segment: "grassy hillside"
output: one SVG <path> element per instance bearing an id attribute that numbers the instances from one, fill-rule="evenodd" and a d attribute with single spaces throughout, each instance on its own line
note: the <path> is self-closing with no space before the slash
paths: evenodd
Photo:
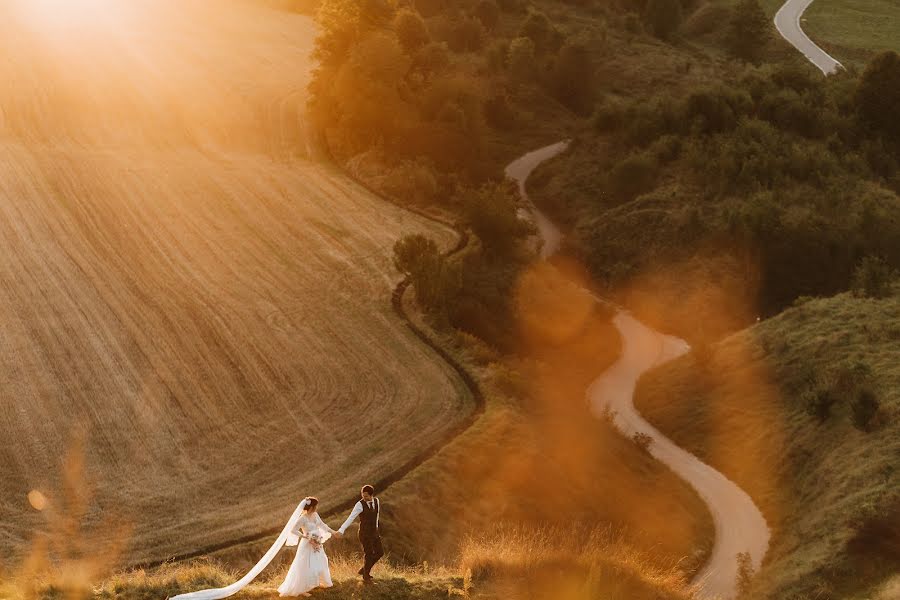
<path id="1" fill-rule="evenodd" d="M 698 356 L 696 352 L 647 375 L 639 384 L 636 404 L 643 414 L 675 441 L 725 473 L 756 500 L 774 531 L 772 546 L 749 596 L 756 598 L 821 598 L 866 597 L 900 566 L 900 393 L 900 289 L 886 299 L 857 298 L 846 293 L 832 298 L 808 300 L 778 316 L 729 337 Z"/>
<path id="2" fill-rule="evenodd" d="M 897 146 L 887 135 L 861 125 L 854 99 L 859 80 L 849 75 L 828 79 L 795 57 L 783 61 L 780 46 L 771 39 L 758 67 L 727 58 L 728 11 L 705 30 L 698 8 L 668 44 L 644 35 L 629 43 L 608 35 L 616 50 L 595 56 L 600 70 L 619 69 L 623 74 L 597 89 L 602 101 L 566 153 L 539 168 L 532 182 L 533 198 L 571 228 L 570 248 L 608 290 L 652 322 L 694 340 L 713 339 L 753 321 L 758 315 L 774 315 L 802 295 L 830 295 L 848 288 L 853 269 L 865 255 L 883 255 L 894 267 L 900 265 L 900 207 Z M 641 55 L 628 49 L 640 45 Z"/>
<path id="3" fill-rule="evenodd" d="M 860 66 L 878 52 L 884 50 L 894 50 L 900 52 L 900 7 L 891 0 L 832 0 L 813 2 L 803 15 L 801 26 L 808 36 L 846 66 Z M 784 2 L 780 0 L 765 0 L 763 4 L 772 17 Z"/>
<path id="4" fill-rule="evenodd" d="M 49 530 L 53 512 L 61 510 L 63 456 L 81 438 L 86 482 L 96 497 L 82 510 L 95 548 L 113 548 L 125 537 L 124 560 L 158 559 L 272 528 L 308 493 L 320 494 L 326 508 L 351 499 L 361 480 L 374 480 L 414 456 L 467 413 L 467 395 L 454 373 L 410 333 L 389 307 L 395 275 L 390 250 L 398 234 L 422 232 L 450 244 L 454 233 L 377 200 L 337 171 L 303 159 L 303 109 L 313 31 L 309 19 L 233 2 L 92 2 L 76 3 L 5 1 L 0 9 L 0 78 L 8 84 L 0 94 L 0 348 L 0 564 L 25 555 L 33 532 Z M 51 502 L 43 514 L 30 507 L 25 495 L 39 489 Z M 128 537 L 120 528 L 94 528 L 104 518 L 132 524 Z"/>
<path id="5" fill-rule="evenodd" d="M 399 567 L 383 564 L 378 566 L 379 576 L 374 586 L 362 588 L 356 573 L 358 557 L 340 556 L 329 558 L 335 587 L 314 592 L 313 597 L 329 600 L 364 598 L 375 600 L 409 599 L 414 600 L 445 599 L 449 597 L 488 599 L 561 598 L 627 598 L 637 600 L 687 600 L 692 597 L 683 587 L 678 571 L 656 569 L 647 557 L 602 534 L 587 535 L 575 540 L 558 532 L 511 533 L 496 543 L 470 542 L 460 563 L 452 568 L 424 566 Z M 140 571 L 119 574 L 81 597 L 94 599 L 152 600 L 187 591 L 225 585 L 234 580 L 236 574 L 211 563 L 197 563 L 189 565 L 168 565 L 148 572 Z M 233 597 L 237 599 L 269 599 L 278 597 L 276 589 L 286 575 L 284 568 L 267 574 Z M 49 586 L 36 588 L 34 598 L 52 600 L 65 596 L 61 588 Z M 8 591 L 10 600 L 20 600 L 20 592 L 0 585 L 0 594 Z"/>

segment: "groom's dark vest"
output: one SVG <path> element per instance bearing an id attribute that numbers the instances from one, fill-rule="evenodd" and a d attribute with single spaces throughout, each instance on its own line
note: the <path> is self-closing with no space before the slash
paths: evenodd
<path id="1" fill-rule="evenodd" d="M 359 532 L 360 536 L 373 537 L 378 536 L 378 516 L 380 508 L 379 500 L 373 499 L 374 508 L 369 508 L 368 502 L 361 500 L 363 510 L 360 516 L 360 528 Z"/>

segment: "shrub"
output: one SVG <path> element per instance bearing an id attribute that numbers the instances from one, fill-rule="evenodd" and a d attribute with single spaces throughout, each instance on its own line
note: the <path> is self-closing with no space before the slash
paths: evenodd
<path id="1" fill-rule="evenodd" d="M 451 49 L 456 52 L 474 52 L 480 50 L 483 46 L 486 33 L 484 28 L 479 20 L 473 17 L 465 16 L 452 23 L 450 30 L 450 38 L 448 42 Z"/>
<path id="2" fill-rule="evenodd" d="M 734 9 L 729 24 L 729 39 L 730 50 L 736 57 L 754 63 L 759 60 L 770 35 L 770 26 L 768 18 L 757 0 L 740 0 Z"/>
<path id="3" fill-rule="evenodd" d="M 421 158 L 415 161 L 405 160 L 395 167 L 387 170 L 384 176 L 378 184 L 379 190 L 388 195 L 406 202 L 417 204 L 428 204 L 435 200 L 438 190 L 437 179 L 433 167 Z"/>
<path id="4" fill-rule="evenodd" d="M 488 183 L 476 189 L 463 190 L 463 198 L 461 203 L 465 208 L 467 224 L 481 241 L 483 246 L 488 253 L 503 256 L 510 256 L 521 239 L 533 232 L 533 228 L 530 223 L 519 218 L 517 202 L 511 188 L 504 183 Z"/>
<path id="5" fill-rule="evenodd" d="M 637 432 L 632 435 L 632 440 L 639 449 L 644 452 L 649 453 L 651 445 L 652 445 L 653 439 L 650 435 L 641 432 Z"/>
<path id="6" fill-rule="evenodd" d="M 748 593 L 754 576 L 754 572 L 751 555 L 747 552 L 743 552 L 736 555 L 737 566 L 736 585 L 739 597 Z"/>
<path id="7" fill-rule="evenodd" d="M 696 131 L 700 133 L 712 133 L 732 130 L 737 124 L 739 116 L 749 113 L 752 109 L 752 100 L 746 92 L 733 90 L 722 86 L 718 87 L 702 89 L 691 93 L 687 98 L 684 105 L 684 120 Z"/>
<path id="8" fill-rule="evenodd" d="M 489 70 L 493 73 L 499 73 L 504 71 L 507 66 L 507 59 L 509 52 L 509 41 L 501 39 L 491 41 L 485 53 L 486 61 Z"/>
<path id="9" fill-rule="evenodd" d="M 805 407 L 807 414 L 814 418 L 821 424 L 828 420 L 831 414 L 831 410 L 837 399 L 830 389 L 820 389 L 818 390 L 809 390 L 803 393 L 801 400 Z"/>
<path id="10" fill-rule="evenodd" d="M 430 42 L 418 50 L 413 58 L 411 68 L 421 73 L 426 77 L 430 77 L 446 70 L 450 63 L 450 52 L 445 42 Z"/>
<path id="11" fill-rule="evenodd" d="M 636 15 L 632 14 L 627 14 L 624 20 L 624 27 L 626 31 L 632 34 L 639 34 L 643 32 L 643 28 L 640 21 Z"/>
<path id="12" fill-rule="evenodd" d="M 870 298 L 883 298 L 889 296 L 892 291 L 892 284 L 893 272 L 889 265 L 881 257 L 873 256 L 867 256 L 862 260 L 853 273 L 852 284 L 852 289 L 855 295 Z"/>
<path id="13" fill-rule="evenodd" d="M 668 40 L 681 24 L 682 16 L 682 9 L 680 0 L 648 0 L 645 8 L 643 12 L 643 20 L 653 34 L 657 37 L 664 40 Z"/>
<path id="14" fill-rule="evenodd" d="M 461 286 L 460 269 L 440 254 L 434 241 L 419 234 L 406 235 L 396 242 L 393 249 L 395 267 L 409 277 L 416 294 L 416 298 L 421 307 L 433 315 L 446 316 L 447 308 L 454 303 Z"/>
<path id="15" fill-rule="evenodd" d="M 398 40 L 406 53 L 411 54 L 429 42 L 430 38 L 424 21 L 420 14 L 411 8 L 404 8 L 398 11 L 394 19 L 394 27 Z"/>
<path id="16" fill-rule="evenodd" d="M 552 24 L 546 15 L 539 11 L 531 10 L 519 29 L 518 36 L 530 39 L 533 42 L 536 54 L 554 50 L 559 47 L 561 41 L 560 34 Z"/>
<path id="17" fill-rule="evenodd" d="M 490 32 L 494 30 L 499 23 L 500 17 L 500 8 L 495 0 L 481 0 L 476 6 L 474 10 L 474 16 L 479 20 L 486 30 Z"/>
<path id="18" fill-rule="evenodd" d="M 851 403 L 852 419 L 854 426 L 858 429 L 865 432 L 870 431 L 872 424 L 874 418 L 878 412 L 880 404 L 876 395 L 869 388 L 864 388 L 859 391 L 856 399 Z"/>
<path id="19" fill-rule="evenodd" d="M 616 99 L 607 99 L 597 106 L 593 115 L 593 125 L 596 130 L 604 133 L 616 131 L 621 128 L 625 121 L 626 106 L 623 101 Z"/>
<path id="20" fill-rule="evenodd" d="M 426 267 L 427 263 L 440 254 L 437 245 L 432 239 L 420 234 L 411 234 L 400 239 L 393 245 L 393 262 L 396 269 L 405 276 L 410 276 Z"/>
<path id="21" fill-rule="evenodd" d="M 657 175 L 657 164 L 651 156 L 642 153 L 630 156 L 615 165 L 609 173 L 609 191 L 621 201 L 630 201 L 639 195 L 652 189 L 655 184 Z"/>
<path id="22" fill-rule="evenodd" d="M 535 75 L 535 44 L 529 37 L 517 37 L 511 41 L 509 45 L 507 63 L 510 74 L 515 78 L 521 81 L 532 81 Z"/>
<path id="23" fill-rule="evenodd" d="M 897 117 L 897 108 L 900 104 L 900 55 L 893 51 L 885 51 L 873 58 L 866 68 L 859 81 L 855 101 L 857 112 L 861 120 L 878 132 L 890 139 L 900 142 L 900 121 Z"/>
<path id="24" fill-rule="evenodd" d="M 589 51 L 585 45 L 577 42 L 569 42 L 562 47 L 554 61 L 551 77 L 552 91 L 556 98 L 563 104 L 575 112 L 582 114 L 588 113 L 593 102 L 593 85 L 592 78 L 593 70 Z"/>
<path id="25" fill-rule="evenodd" d="M 505 130 L 511 128 L 515 125 L 517 120 L 515 111 L 510 105 L 506 94 L 502 91 L 494 94 L 485 101 L 484 110 L 486 120 L 492 127 Z"/>

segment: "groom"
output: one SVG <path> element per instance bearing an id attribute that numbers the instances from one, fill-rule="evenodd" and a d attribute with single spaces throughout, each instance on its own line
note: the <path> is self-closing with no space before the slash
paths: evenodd
<path id="1" fill-rule="evenodd" d="M 365 559 L 364 566 L 357 572 L 362 575 L 364 583 L 371 583 L 373 579 L 370 572 L 375 563 L 384 555 L 379 527 L 380 502 L 374 495 L 374 487 L 370 485 L 364 485 L 361 490 L 361 500 L 355 505 L 347 519 L 339 529 L 339 533 L 343 535 L 345 531 L 358 516 L 360 519 L 359 532 L 358 536 L 363 548 Z"/>

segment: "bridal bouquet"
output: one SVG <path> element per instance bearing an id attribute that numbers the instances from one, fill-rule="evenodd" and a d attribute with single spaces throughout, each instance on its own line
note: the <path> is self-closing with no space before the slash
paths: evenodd
<path id="1" fill-rule="evenodd" d="M 316 533 L 312 533 L 307 536 L 310 545 L 313 552 L 317 552 L 321 551 L 323 544 L 323 537 Z"/>

